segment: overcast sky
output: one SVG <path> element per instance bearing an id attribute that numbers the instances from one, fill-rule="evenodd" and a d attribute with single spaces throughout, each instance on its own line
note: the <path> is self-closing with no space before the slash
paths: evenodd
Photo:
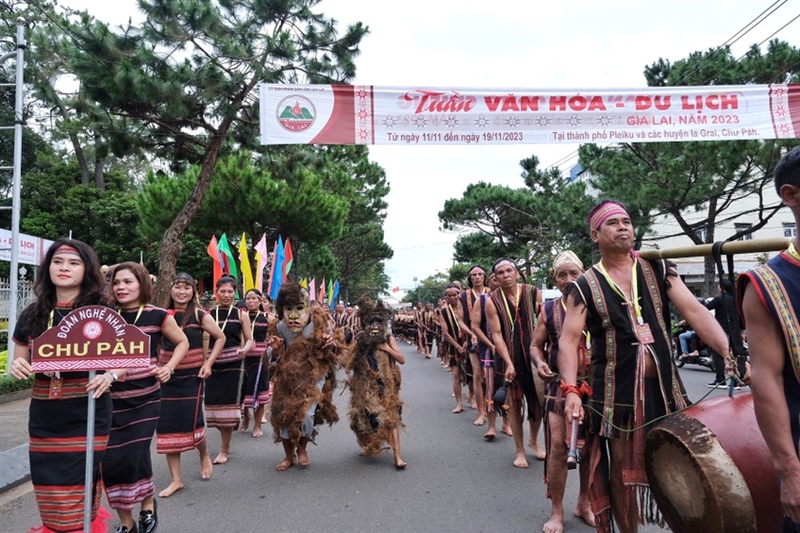
<path id="1" fill-rule="evenodd" d="M 318 10 L 339 21 L 343 32 L 346 25 L 361 20 L 371 31 L 361 42 L 361 54 L 357 60 L 357 83 L 373 85 L 445 87 L 450 88 L 618 88 L 646 86 L 643 68 L 662 57 L 674 62 L 695 51 L 717 47 L 733 39 L 766 10 L 778 9 L 732 44 L 737 58 L 750 46 L 765 40 L 800 13 L 800 0 L 589 0 L 585 1 L 563 0 L 323 0 Z M 516 187 L 523 186 L 519 161 L 534 154 L 545 168 L 556 165 L 566 172 L 577 162 L 577 146 L 526 145 L 522 146 L 371 146 L 371 158 L 385 168 L 391 189 L 384 237 L 395 253 L 386 268 L 393 288 L 414 289 L 414 277 L 421 279 L 452 266 L 452 247 L 457 235 L 440 231 L 437 214 L 447 199 L 460 197 L 468 184 L 483 181 Z M 135 0 L 61 0 L 62 4 L 89 9 L 94 16 L 115 25 L 140 18 Z M 800 47 L 800 19 L 774 35 Z"/>

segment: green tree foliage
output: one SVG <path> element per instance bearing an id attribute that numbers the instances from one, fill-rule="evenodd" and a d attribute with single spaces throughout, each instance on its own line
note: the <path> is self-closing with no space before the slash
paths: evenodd
<path id="1" fill-rule="evenodd" d="M 538 158 L 532 156 L 519 162 L 523 170 L 521 176 L 525 187 L 515 188 L 493 185 L 483 182 L 469 185 L 461 198 L 447 200 L 439 216 L 444 228 L 450 230 L 473 230 L 459 236 L 455 246 L 455 259 L 461 263 L 486 265 L 487 270 L 498 257 L 508 257 L 517 262 L 522 272 L 535 283 L 547 281 L 547 274 L 554 255 L 565 249 L 571 249 L 583 257 L 591 257 L 585 219 L 592 202 L 583 183 L 566 183 L 556 169 L 540 170 Z"/>
<path id="2" fill-rule="evenodd" d="M 200 168 L 190 193 L 161 238 L 158 256 L 160 275 L 156 293 L 165 294 L 183 245 L 181 238 L 194 217 L 211 182 L 218 158 L 231 150 L 255 145 L 258 113 L 254 91 L 258 83 L 325 83 L 350 81 L 355 75 L 354 59 L 367 29 L 358 22 L 339 35 L 335 22 L 314 10 L 320 0 L 139 0 L 146 22 L 114 30 L 84 13 L 44 19 L 38 29 L 60 35 L 65 68 L 81 82 L 77 98 L 85 104 L 79 111 L 85 116 L 97 135 L 101 135 L 109 152 L 118 156 L 143 150 L 169 164 L 174 171 L 194 164 Z M 44 13 L 47 7 L 42 0 L 31 0 L 32 6 Z M 300 181 L 308 178 L 295 174 Z"/>
<path id="3" fill-rule="evenodd" d="M 626 144 L 602 148 L 595 145 L 583 145 L 580 150 L 580 162 L 594 177 L 592 184 L 605 195 L 623 200 L 639 219 L 638 235 L 640 240 L 648 226 L 643 220 L 656 214 L 665 214 L 673 218 L 681 228 L 681 233 L 697 244 L 703 242 L 699 236 L 704 233 L 708 243 L 716 241 L 715 230 L 717 224 L 745 215 L 755 221 L 749 229 L 739 232 L 728 239 L 732 240 L 762 228 L 778 210 L 779 204 L 765 200 L 765 187 L 771 187 L 771 173 L 781 154 L 781 150 L 792 143 L 771 141 L 744 141 Z M 800 50 L 776 39 L 770 42 L 764 54 L 755 45 L 740 59 L 735 58 L 728 47 L 693 53 L 688 57 L 674 63 L 660 59 L 645 69 L 645 76 L 650 86 L 791 83 L 800 82 Z M 758 208 L 745 213 L 738 206 L 738 199 L 752 195 L 759 197 Z M 706 258 L 706 294 L 714 294 L 714 268 L 711 258 Z M 703 215 L 690 223 L 686 217 Z"/>
<path id="4" fill-rule="evenodd" d="M 420 281 L 417 287 L 413 290 L 407 292 L 402 301 L 416 305 L 416 302 L 431 303 L 436 306 L 439 299 L 443 298 L 445 289 L 450 281 L 449 274 L 439 272 Z"/>
<path id="5" fill-rule="evenodd" d="M 56 157 L 40 158 L 39 168 L 32 169 L 23 176 L 22 193 L 21 231 L 44 238 L 53 239 L 70 235 L 93 246 L 102 263 L 111 264 L 129 260 L 139 261 L 140 252 L 145 249 L 143 240 L 138 232 L 139 216 L 136 206 L 136 195 L 127 188 L 125 177 L 118 174 L 111 179 L 107 190 L 103 191 L 95 187 L 87 187 L 81 184 L 80 171 L 75 161 L 65 163 Z"/>

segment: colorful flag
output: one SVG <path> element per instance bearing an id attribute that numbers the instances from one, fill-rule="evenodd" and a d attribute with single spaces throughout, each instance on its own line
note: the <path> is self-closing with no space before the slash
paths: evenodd
<path id="1" fill-rule="evenodd" d="M 330 300 L 330 307 L 332 311 L 336 305 L 336 301 L 338 297 L 339 293 L 339 289 L 340 289 L 338 280 L 336 280 L 333 285 L 332 290 L 332 296 Z"/>
<path id="2" fill-rule="evenodd" d="M 258 243 L 254 247 L 256 254 L 256 259 L 255 286 L 259 291 L 263 291 L 263 272 L 268 260 L 268 252 L 266 246 L 266 234 L 264 233 Z"/>
<path id="3" fill-rule="evenodd" d="M 244 293 L 253 288 L 255 288 L 251 266 L 248 256 L 246 234 L 243 232 L 238 251 L 239 251 L 239 257 L 243 283 L 243 289 Z"/>
<path id="4" fill-rule="evenodd" d="M 316 299 L 316 289 L 315 278 L 312 278 L 309 284 L 308 292 L 309 292 L 310 299 Z"/>
<path id="5" fill-rule="evenodd" d="M 218 249 L 218 245 L 216 237 L 212 236 L 211 240 L 207 248 L 208 255 L 212 258 L 213 262 L 213 283 L 215 288 L 217 282 L 222 275 L 222 266 L 220 254 Z"/>
<path id="6" fill-rule="evenodd" d="M 225 233 L 223 233 L 218 242 L 218 249 L 225 257 L 225 263 L 223 266 L 223 272 L 233 277 L 238 280 L 238 272 L 234 256 L 229 244 Z"/>
<path id="7" fill-rule="evenodd" d="M 323 276 L 321 283 L 318 294 L 317 301 L 321 304 L 324 302 L 325 298 L 326 290 L 326 286 L 325 279 Z"/>
<path id="8" fill-rule="evenodd" d="M 273 248 L 272 258 L 270 264 L 270 271 L 268 280 L 266 285 L 263 290 L 269 295 L 270 290 L 275 271 L 275 261 L 277 254 L 277 248 L 279 242 L 275 241 Z"/>
<path id="9" fill-rule="evenodd" d="M 279 235 L 273 259 L 273 268 L 270 283 L 269 297 L 274 300 L 277 299 L 279 290 L 282 283 L 282 278 L 284 259 L 284 247 L 282 237 Z"/>
<path id="10" fill-rule="evenodd" d="M 283 278 L 283 282 L 286 282 L 287 276 L 291 269 L 293 261 L 293 255 L 290 240 L 287 236 L 284 251 Z"/>
<path id="11" fill-rule="evenodd" d="M 333 280 L 328 280 L 327 291 L 327 301 L 330 305 L 333 300 Z"/>
<path id="12" fill-rule="evenodd" d="M 391 292 L 395 293 L 399 292 L 401 287 L 397 286 L 391 290 L 393 291 Z"/>
<path id="13" fill-rule="evenodd" d="M 307 278 L 303 277 L 299 284 L 302 288 L 308 290 L 308 282 Z"/>

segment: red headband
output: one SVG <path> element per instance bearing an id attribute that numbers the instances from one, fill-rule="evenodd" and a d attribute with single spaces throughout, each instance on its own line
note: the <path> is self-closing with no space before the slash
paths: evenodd
<path id="1" fill-rule="evenodd" d="M 629 218 L 628 212 L 619 204 L 611 202 L 606 202 L 599 207 L 591 216 L 589 220 L 589 224 L 590 230 L 599 230 L 603 223 L 609 218 L 615 215 L 623 215 Z"/>
<path id="2" fill-rule="evenodd" d="M 80 256 L 79 251 L 74 247 L 65 244 L 57 248 L 53 255 L 62 254 L 71 254 Z"/>

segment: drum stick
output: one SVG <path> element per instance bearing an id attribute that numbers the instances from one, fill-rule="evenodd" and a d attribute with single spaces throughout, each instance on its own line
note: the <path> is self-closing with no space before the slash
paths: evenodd
<path id="1" fill-rule="evenodd" d="M 577 468 L 577 442 L 579 423 L 577 419 L 573 419 L 571 423 L 571 430 L 569 448 L 567 460 L 567 469 L 570 470 Z"/>

